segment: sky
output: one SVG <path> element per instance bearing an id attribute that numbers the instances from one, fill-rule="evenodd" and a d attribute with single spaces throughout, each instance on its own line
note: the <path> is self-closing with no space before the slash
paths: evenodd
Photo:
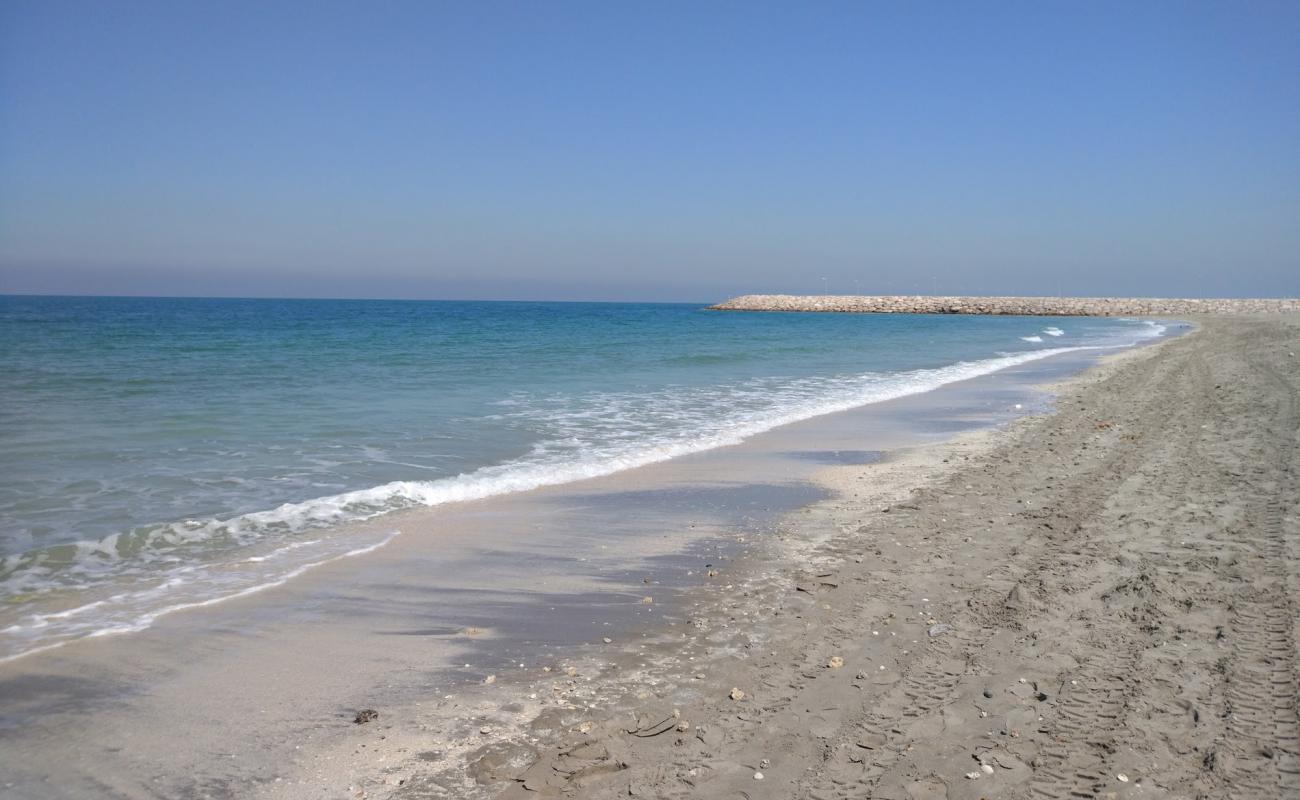
<path id="1" fill-rule="evenodd" d="M 1294 2 L 627 2 L 195 2 L 8 0 L 0 5 L 0 293 L 700 301 L 764 292 L 1273 296 L 1300 294 L 1300 3 Z"/>

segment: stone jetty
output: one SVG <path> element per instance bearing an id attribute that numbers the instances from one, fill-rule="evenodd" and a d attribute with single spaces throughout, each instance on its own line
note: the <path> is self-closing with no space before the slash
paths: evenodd
<path id="1" fill-rule="evenodd" d="M 745 295 L 711 306 L 710 310 L 741 311 L 948 314 L 1069 316 L 1176 316 L 1206 314 L 1300 313 L 1300 299 L 1201 299 L 1133 298 L 925 296 L 785 295 Z"/>

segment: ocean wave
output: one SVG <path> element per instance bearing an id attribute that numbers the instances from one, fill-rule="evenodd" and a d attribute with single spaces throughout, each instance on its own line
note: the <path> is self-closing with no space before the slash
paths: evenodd
<path id="1" fill-rule="evenodd" d="M 1148 330 L 1143 338 L 1152 338 L 1162 336 L 1166 331 L 1168 327 L 1153 320 L 1141 320 L 1142 324 L 1146 326 Z"/>
<path id="2" fill-rule="evenodd" d="M 1039 336 L 1035 335 L 1025 336 L 1018 337 L 1023 341 L 1033 343 L 1042 343 L 1043 339 Z"/>

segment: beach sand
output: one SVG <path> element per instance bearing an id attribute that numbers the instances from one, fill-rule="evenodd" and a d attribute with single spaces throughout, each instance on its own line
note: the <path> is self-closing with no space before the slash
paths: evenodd
<path id="1" fill-rule="evenodd" d="M 688 617 L 605 648 L 598 656 L 525 671 L 487 693 L 471 725 L 429 734 L 424 752 L 349 788 L 357 796 L 498 796 L 790 798 L 1300 797 L 1300 726 L 1296 715 L 1300 517 L 1300 319 L 1200 319 L 1197 333 L 1117 355 L 1058 388 L 1057 412 L 897 453 L 882 463 L 828 466 L 816 478 L 833 496 L 783 519 L 777 533 L 694 592 Z"/>

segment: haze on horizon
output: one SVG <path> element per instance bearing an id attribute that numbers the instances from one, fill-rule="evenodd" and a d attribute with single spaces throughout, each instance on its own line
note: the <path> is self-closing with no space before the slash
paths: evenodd
<path id="1" fill-rule="evenodd" d="M 652 300 L 706 301 L 751 292 L 1276 296 L 1300 294 L 1300 11 L 1298 3 L 584 3 L 82 2 L 11 0 L 0 7 L 0 293 Z"/>

